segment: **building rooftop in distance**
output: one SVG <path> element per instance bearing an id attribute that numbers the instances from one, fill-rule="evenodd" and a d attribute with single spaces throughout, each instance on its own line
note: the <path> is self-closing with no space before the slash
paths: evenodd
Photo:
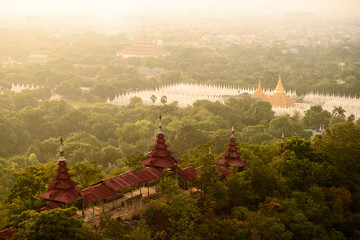
<path id="1" fill-rule="evenodd" d="M 53 58 L 51 56 L 47 55 L 33 54 L 34 55 L 30 55 L 27 57 L 28 61 L 28 62 L 36 64 L 44 64 L 52 60 Z"/>
<path id="2" fill-rule="evenodd" d="M 117 53 L 117 56 L 122 56 L 123 58 L 134 57 L 163 57 L 171 54 L 163 48 L 157 41 L 138 41 L 129 46 L 122 50 Z"/>

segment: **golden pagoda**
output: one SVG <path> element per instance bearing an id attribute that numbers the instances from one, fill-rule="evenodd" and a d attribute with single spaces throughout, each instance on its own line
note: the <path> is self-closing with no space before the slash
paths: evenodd
<path id="1" fill-rule="evenodd" d="M 269 96 L 269 97 L 268 101 L 270 102 L 272 106 L 281 107 L 291 107 L 295 105 L 295 100 L 288 95 L 287 96 L 282 83 L 281 75 L 279 75 L 279 78 L 275 93 L 273 96 Z"/>
<path id="2" fill-rule="evenodd" d="M 258 87 L 254 94 L 250 96 L 253 98 L 261 99 L 263 101 L 267 101 L 267 99 L 268 99 L 266 95 L 263 91 L 261 87 L 261 83 L 259 78 L 259 80 Z"/>

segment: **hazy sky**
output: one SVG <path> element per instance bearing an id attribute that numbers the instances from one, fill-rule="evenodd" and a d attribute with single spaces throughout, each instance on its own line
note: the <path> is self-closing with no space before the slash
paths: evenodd
<path id="1" fill-rule="evenodd" d="M 93 16 L 105 20 L 110 20 L 116 17 L 121 17 L 135 15 L 169 15 L 192 11 L 203 12 L 224 13 L 228 12 L 232 14 L 241 13 L 270 13 L 281 14 L 288 11 L 306 11 L 313 12 L 320 15 L 324 14 L 336 17 L 345 16 L 360 16 L 360 0 L 0 0 L 0 15 L 5 16 L 34 15 L 67 15 L 74 14 L 82 16 Z"/>

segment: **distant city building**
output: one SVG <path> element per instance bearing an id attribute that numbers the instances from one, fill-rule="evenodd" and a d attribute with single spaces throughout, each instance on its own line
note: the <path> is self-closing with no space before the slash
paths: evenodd
<path id="1" fill-rule="evenodd" d="M 27 59 L 28 59 L 28 62 L 36 64 L 45 64 L 53 59 L 51 56 L 47 55 L 41 55 L 35 54 L 33 55 L 29 55 Z"/>
<path id="2" fill-rule="evenodd" d="M 336 82 L 336 83 L 340 85 L 347 83 L 345 81 L 341 79 L 338 79 L 334 81 Z"/>
<path id="3" fill-rule="evenodd" d="M 52 96 L 51 96 L 49 100 L 51 102 L 59 102 L 63 99 L 62 96 L 58 95 L 60 94 L 56 94 Z"/>
<path id="4" fill-rule="evenodd" d="M 163 57 L 171 54 L 163 48 L 162 45 L 162 41 L 159 42 L 159 40 L 157 41 L 138 41 L 133 44 L 130 46 L 122 50 L 117 53 L 117 56 L 122 56 L 123 58 L 134 57 Z"/>
<path id="5" fill-rule="evenodd" d="M 143 66 L 139 66 L 141 67 L 137 67 L 136 70 L 139 75 L 145 78 L 154 78 L 158 76 L 158 74 L 165 71 L 165 70 L 166 69 L 157 67 L 155 68 L 151 68 Z"/>

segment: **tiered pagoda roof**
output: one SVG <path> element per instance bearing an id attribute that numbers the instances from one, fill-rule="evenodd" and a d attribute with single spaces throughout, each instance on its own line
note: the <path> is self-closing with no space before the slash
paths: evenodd
<path id="1" fill-rule="evenodd" d="M 238 150 L 236 142 L 236 140 L 234 137 L 234 126 L 232 126 L 232 136 L 231 134 L 229 145 L 223 156 L 224 156 L 222 159 L 221 157 L 217 163 L 217 164 L 228 167 L 231 166 L 238 167 L 242 167 L 249 162 L 251 161 L 244 159 L 241 158 L 241 154 Z"/>
<path id="2" fill-rule="evenodd" d="M 254 98 L 261 99 L 263 101 L 267 101 L 267 99 L 268 99 L 266 95 L 263 91 L 261 87 L 261 83 L 259 78 L 258 88 L 257 89 L 251 97 Z"/>
<path id="3" fill-rule="evenodd" d="M 282 83 L 281 75 L 279 75 L 279 78 L 275 93 L 274 95 L 269 97 L 268 101 L 270 102 L 272 106 L 283 107 L 291 107 L 295 105 L 295 100 L 288 95 L 286 95 L 286 93 Z"/>
<path id="4" fill-rule="evenodd" d="M 163 138 L 165 137 L 162 130 L 162 124 L 161 117 L 160 115 L 159 130 L 156 141 L 156 143 L 153 148 L 152 152 L 148 155 L 146 159 L 139 163 L 146 166 L 150 166 L 160 168 L 173 168 L 179 161 L 172 156 L 173 152 L 172 152 L 167 149 L 168 145 L 164 143 L 167 141 Z"/>
<path id="5" fill-rule="evenodd" d="M 146 57 L 148 56 L 157 57 L 169 55 L 170 53 L 167 51 L 160 45 L 153 41 L 138 41 L 133 44 L 122 50 L 117 53 L 118 56 L 122 56 L 123 58 L 132 57 Z"/>
<path id="6" fill-rule="evenodd" d="M 63 141 L 61 137 L 60 151 L 60 155 L 57 172 L 55 176 L 55 180 L 48 186 L 48 191 L 38 196 L 38 197 L 46 200 L 51 201 L 62 203 L 68 203 L 74 201 L 80 197 L 80 192 L 77 187 L 78 183 L 71 180 L 71 174 L 67 172 L 69 170 L 66 166 L 67 164 L 64 157 Z"/>

